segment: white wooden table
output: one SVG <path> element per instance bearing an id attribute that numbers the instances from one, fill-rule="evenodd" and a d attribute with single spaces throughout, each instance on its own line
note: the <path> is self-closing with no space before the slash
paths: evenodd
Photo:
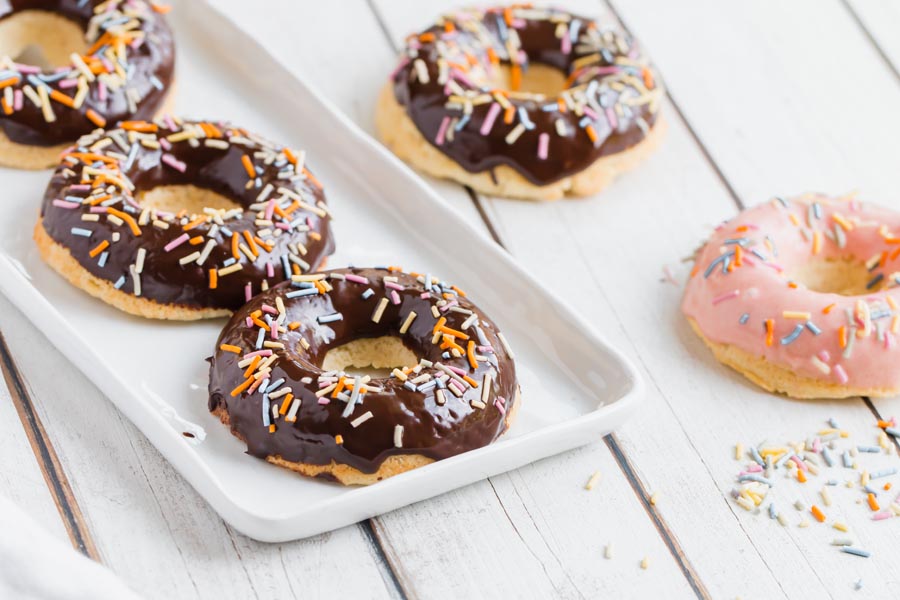
<path id="1" fill-rule="evenodd" d="M 874 523 L 863 511 L 846 510 L 845 520 L 873 556 L 867 560 L 839 553 L 827 543 L 837 532 L 798 527 L 799 514 L 791 514 L 788 528 L 742 510 L 727 498 L 740 465 L 733 459 L 733 444 L 802 439 L 832 417 L 867 442 L 876 416 L 900 413 L 900 400 L 801 403 L 759 392 L 713 360 L 687 329 L 678 310 L 680 288 L 660 281 L 666 264 L 680 277 L 686 271 L 681 262 L 720 220 L 773 195 L 813 190 L 840 193 L 859 188 L 863 198 L 900 208 L 900 11 L 895 0 L 720 1 L 572 0 L 560 3 L 586 15 L 618 18 L 641 40 L 661 70 L 670 94 L 665 112 L 672 126 L 662 148 L 648 162 L 593 200 L 535 204 L 479 196 L 455 184 L 433 181 L 433 186 L 488 235 L 552 285 L 641 367 L 649 391 L 637 417 L 615 434 L 586 447 L 344 529 L 299 542 L 274 545 L 259 544 L 231 530 L 176 473 L 135 428 L 4 299 L 0 296 L 0 351 L 6 386 L 0 386 L 0 489 L 54 533 L 105 564 L 147 597 L 259 598 L 644 597 L 758 598 L 897 597 L 900 583 L 900 518 Z M 239 0 L 219 0 L 228 11 L 246 16 L 248 28 L 366 130 L 372 131 L 372 100 L 394 63 L 398 41 L 456 3 L 448 0 L 345 0 L 341 2 L 267 1 L 253 6 Z M 603 477 L 593 492 L 584 491 L 585 480 L 598 469 Z M 545 248 L 533 243 L 536 229 L 552 243 Z M 615 548 L 611 560 L 603 557 L 608 542 Z M 812 501 L 818 488 L 808 488 L 805 500 Z"/>

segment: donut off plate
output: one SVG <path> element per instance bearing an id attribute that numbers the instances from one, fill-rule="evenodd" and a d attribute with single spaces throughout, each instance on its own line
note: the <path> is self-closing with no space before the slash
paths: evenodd
<path id="1" fill-rule="evenodd" d="M 39 260 L 30 232 L 50 173 L 3 170 L 6 193 L 0 223 L 0 290 L 131 420 L 228 523 L 253 538 L 275 542 L 311 536 L 389 511 L 595 440 L 619 426 L 635 409 L 643 386 L 633 366 L 582 319 L 538 283 L 508 255 L 472 227 L 405 166 L 335 110 L 207 1 L 178 2 L 169 16 L 181 57 L 176 105 L 179 114 L 235 120 L 265 136 L 306 150 L 325 183 L 334 218 L 337 252 L 329 259 L 329 266 L 399 264 L 408 269 L 427 269 L 471 291 L 485 310 L 495 315 L 515 351 L 522 392 L 522 407 L 512 428 L 494 444 L 431 464 L 366 487 L 349 487 L 304 478 L 245 454 L 245 447 L 207 411 L 207 362 L 225 320 L 177 323 L 140 319 L 115 310 L 67 283 Z M 429 235 L 425 222 L 455 231 L 452 249 L 442 245 L 442 237 Z M 209 97 L 216 98 L 215 115 L 209 115 Z M 316 118 L 293 119 L 298 111 Z M 240 54 L 225 50 L 241 46 Z"/>

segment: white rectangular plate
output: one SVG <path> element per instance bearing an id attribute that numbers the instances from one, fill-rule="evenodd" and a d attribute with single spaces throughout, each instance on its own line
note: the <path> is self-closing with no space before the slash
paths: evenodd
<path id="1" fill-rule="evenodd" d="M 4 209 L 0 224 L 0 290 L 122 410 L 227 522 L 252 538 L 275 542 L 311 536 L 368 518 L 595 440 L 617 427 L 635 408 L 641 386 L 635 369 L 562 302 L 547 291 L 502 250 L 467 223 L 414 174 L 269 55 L 259 44 L 205 1 L 182 2 L 169 16 L 179 44 L 177 106 L 182 116 L 229 120 L 283 143 L 307 150 L 311 166 L 323 183 L 335 218 L 336 251 L 329 266 L 389 264 L 436 274 L 465 288 L 506 334 L 516 353 L 524 401 L 515 424 L 498 443 L 421 468 L 368 487 L 355 488 L 304 478 L 244 454 L 245 447 L 207 412 L 207 363 L 223 321 L 176 323 L 133 319 L 69 285 L 40 261 L 30 236 L 49 173 L 3 170 Z M 205 441 L 193 443 L 183 435 L 194 423 L 206 430 Z"/>

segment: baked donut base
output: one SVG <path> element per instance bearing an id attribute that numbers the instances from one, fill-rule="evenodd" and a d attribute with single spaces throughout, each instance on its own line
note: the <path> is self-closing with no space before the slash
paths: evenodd
<path id="1" fill-rule="evenodd" d="M 333 460 L 329 464 L 321 465 L 289 461 L 278 455 L 270 455 L 265 457 L 265 461 L 309 477 L 322 477 L 335 480 L 344 485 L 369 485 L 398 474 L 432 463 L 434 459 L 418 454 L 390 455 L 380 466 L 377 471 L 370 473 L 363 472 L 349 465 L 339 463 Z M 225 407 L 219 406 L 211 413 L 227 426 L 235 437 L 246 443 L 245 439 L 237 431 L 230 427 L 230 417 Z M 520 389 L 517 388 L 515 400 L 505 419 L 506 431 L 516 416 L 520 402 Z"/>
<path id="2" fill-rule="evenodd" d="M 659 115 L 646 138 L 634 146 L 615 154 L 599 158 L 587 168 L 578 173 L 547 185 L 535 185 L 509 166 L 501 165 L 489 171 L 473 173 L 466 170 L 427 141 L 407 114 L 406 109 L 396 99 L 390 80 L 382 89 L 377 103 L 375 121 L 377 132 L 383 143 L 400 158 L 426 174 L 441 178 L 452 179 L 485 194 L 532 200 L 557 200 L 567 196 L 589 196 L 599 192 L 608 185 L 620 174 L 634 167 L 648 156 L 659 144 L 667 128 L 667 122 Z"/>
<path id="3" fill-rule="evenodd" d="M 784 394 L 795 399 L 838 399 L 862 396 L 875 397 L 888 397 L 900 394 L 900 388 L 859 388 L 797 375 L 790 369 L 767 361 L 764 356 L 755 355 L 733 345 L 715 342 L 708 339 L 702 332 L 694 319 L 687 318 L 694 331 L 711 350 L 718 361 L 734 369 L 762 388 L 770 392 Z"/>
<path id="4" fill-rule="evenodd" d="M 193 308 L 171 304 L 164 304 L 129 294 L 115 288 L 111 282 L 96 277 L 79 264 L 69 250 L 52 239 L 43 227 L 42 218 L 35 225 L 33 237 L 42 258 L 45 262 L 72 284 L 93 296 L 127 313 L 137 316 L 154 319 L 187 321 L 230 316 L 231 310 L 218 308 Z"/>
<path id="5" fill-rule="evenodd" d="M 0 166 L 25 170 L 41 170 L 53 168 L 59 164 L 61 154 L 75 143 L 75 138 L 71 141 L 51 146 L 44 146 L 24 144 L 12 141 L 0 128 Z M 176 83 L 174 78 L 169 86 L 161 107 L 157 112 L 157 116 L 171 113 L 174 103 Z M 111 127 L 115 125 L 114 123 L 106 123 Z M 48 123 L 47 127 L 52 127 L 53 123 Z"/>

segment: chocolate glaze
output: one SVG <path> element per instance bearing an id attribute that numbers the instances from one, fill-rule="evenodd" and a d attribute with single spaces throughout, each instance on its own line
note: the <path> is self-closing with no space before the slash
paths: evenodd
<path id="1" fill-rule="evenodd" d="M 97 80 L 89 84 L 89 92 L 80 108 L 70 108 L 56 101 L 51 102 L 56 118 L 55 122 L 47 122 L 40 109 L 26 97 L 20 109 L 7 116 L 0 110 L 0 127 L 11 140 L 17 143 L 40 146 L 50 146 L 71 141 L 95 129 L 97 125 L 86 117 L 87 110 L 92 109 L 106 119 L 109 127 L 121 120 L 138 120 L 151 119 L 161 107 L 174 73 L 175 52 L 173 36 L 165 20 L 143 0 L 126 0 L 111 4 L 140 12 L 141 29 L 145 34 L 145 40 L 136 47 L 129 46 L 127 52 L 127 67 L 130 73 L 127 84 L 117 89 L 107 88 L 104 97 Z M 70 20 L 87 30 L 96 6 L 106 0 L 91 0 L 80 6 L 80 0 L 0 0 L 0 19 L 5 19 L 25 10 L 53 12 Z M 136 111 L 130 111 L 125 89 L 134 89 L 138 98 Z M 59 80 L 46 82 L 49 87 L 73 97 L 75 88 L 62 89 Z M 12 88 L 17 91 L 32 83 L 24 76 Z M 55 76 L 55 70 L 37 74 L 38 78 Z M 162 88 L 157 88 L 152 80 L 155 75 Z M 89 47 L 96 39 L 87 39 Z"/>
<path id="2" fill-rule="evenodd" d="M 218 277 L 216 290 L 209 287 L 209 268 L 220 268 L 232 256 L 231 236 L 221 227 L 210 237 L 214 223 L 208 220 L 185 231 L 184 226 L 194 220 L 193 216 L 180 217 L 157 214 L 158 218 L 169 223 L 168 229 L 161 229 L 150 223 L 140 226 L 141 236 L 134 236 L 127 224 L 117 225 L 100 212 L 100 222 L 84 222 L 81 216 L 93 210 L 87 204 L 71 209 L 55 205 L 53 200 L 79 200 L 89 193 L 80 188 L 85 162 L 65 160 L 54 173 L 45 193 L 42 209 L 43 226 L 51 238 L 68 249 L 74 258 L 93 275 L 114 283 L 124 276 L 126 280 L 119 290 L 133 294 L 135 290 L 129 267 L 136 263 L 138 248 L 147 251 L 141 278 L 141 296 L 160 303 L 184 306 L 236 309 L 245 302 L 245 286 L 250 282 L 252 294 L 260 291 L 263 281 L 273 285 L 286 279 L 281 257 L 291 254 L 290 244 L 302 243 L 308 251 L 301 259 L 310 265 L 303 270 L 315 270 L 334 249 L 329 215 L 298 207 L 290 217 L 304 219 L 303 223 L 264 240 L 274 244 L 270 253 L 258 246 L 259 256 L 252 264 L 241 251 L 241 271 Z M 229 142 L 227 149 L 208 147 L 202 137 L 195 148 L 187 141 L 173 142 L 169 151 L 137 145 L 131 166 L 123 159 L 122 176 L 134 184 L 134 192 L 115 191 L 113 196 L 121 201 L 112 207 L 129 212 L 137 221 L 141 213 L 140 194 L 160 186 L 188 184 L 213 191 L 233 201 L 245 209 L 234 218 L 226 218 L 223 223 L 230 232 L 241 234 L 241 242 L 247 244 L 241 232 L 256 234 L 266 226 L 255 225 L 260 209 L 250 209 L 270 183 L 273 188 L 267 199 L 281 198 L 277 187 L 283 186 L 302 196 L 312 206 L 324 202 L 324 192 L 315 181 L 301 174 L 290 180 L 278 176 L 294 168 L 284 157 L 280 148 L 243 131 L 219 124 L 217 128 Z M 241 157 L 266 152 L 279 158 L 267 165 L 254 159 L 259 179 L 248 188 L 249 177 Z M 211 238 L 216 243 L 201 267 L 195 261 L 182 266 L 178 260 L 194 251 L 201 251 Z M 116 231 L 120 241 L 111 243 L 105 265 L 100 265 L 99 256 L 90 257 L 88 252 L 104 240 L 111 240 Z M 184 233 L 204 237 L 201 244 L 184 243 L 167 252 L 165 247 Z M 108 131 L 83 138 L 75 153 L 108 139 Z M 156 135 L 160 138 L 183 131 L 183 127 L 171 123 L 160 128 Z M 169 155 L 186 165 L 183 173 L 163 162 L 163 155 Z M 117 144 L 109 144 L 97 153 L 106 156 L 125 153 Z M 92 230 L 90 238 L 73 234 L 72 228 Z M 276 203 L 288 207 L 294 199 L 286 198 Z M 200 130 L 195 123 L 184 123 L 185 129 Z M 112 135 L 123 138 L 123 130 L 113 130 Z M 273 275 L 268 274 L 268 263 L 273 264 Z"/>
<path id="3" fill-rule="evenodd" d="M 500 33 L 503 9 L 495 9 L 462 11 L 447 16 L 421 34 L 408 38 L 405 56 L 393 79 L 395 96 L 426 140 L 469 172 L 478 173 L 507 164 L 535 185 L 546 185 L 583 170 L 599 158 L 620 152 L 642 141 L 656 120 L 660 91 L 653 82 L 654 72 L 633 41 L 621 32 L 600 29 L 594 21 L 556 10 L 540 10 L 546 18 L 536 18 L 535 11 L 512 9 L 513 23 L 520 39 L 526 63 L 539 63 L 572 75 L 576 60 L 596 54 L 588 70 L 583 63 L 567 89 L 591 89 L 589 107 L 600 108 L 589 121 L 598 139 L 592 141 L 583 126 L 584 112 L 568 109 L 563 115 L 557 110 L 543 110 L 557 104 L 557 97 L 510 97 L 509 101 L 516 109 L 523 108 L 533 126 L 510 145 L 505 138 L 521 120 L 518 116 L 509 124 L 504 123 L 502 110 L 488 134 L 479 133 L 493 103 L 476 104 L 462 129 L 455 130 L 451 121 L 452 138 L 437 142 L 444 118 L 461 119 L 464 113 L 460 108 L 447 108 L 450 91 L 440 79 L 440 62 L 446 60 L 465 65 L 467 54 L 479 61 L 461 77 L 453 77 L 463 90 L 475 96 L 493 91 L 485 76 L 492 68 L 487 52 L 489 46 L 505 65 L 511 64 Z M 578 22 L 578 40 L 567 54 L 555 32 L 560 22 L 568 23 L 568 33 Z M 543 132 L 549 134 L 547 159 L 538 157 L 538 139 Z M 424 84 L 418 77 L 414 63 L 417 57 L 424 61 L 430 80 Z M 556 121 L 561 119 L 565 126 L 565 135 L 558 134 Z M 606 106 L 615 114 L 612 122 L 607 115 Z M 427 40 L 428 35 L 435 35 L 440 43 Z M 607 73 L 614 65 L 619 68 L 616 73 Z M 646 87 L 645 76 L 652 85 Z"/>
<path id="4" fill-rule="evenodd" d="M 495 404 L 496 397 L 504 397 L 506 409 L 511 411 L 518 389 L 515 366 L 500 340 L 496 326 L 467 298 L 452 296 L 461 308 L 478 314 L 478 324 L 490 349 L 480 348 L 477 352 L 489 358 L 473 370 L 466 358 L 443 358 L 440 347 L 431 343 L 436 321 L 431 308 L 441 296 L 432 293 L 422 298 L 424 277 L 377 269 L 350 268 L 326 271 L 331 292 L 288 299 L 285 294 L 298 289 L 287 282 L 259 295 L 235 313 L 219 337 L 216 352 L 210 360 L 209 410 L 226 409 L 232 430 L 247 443 L 249 454 L 259 457 L 277 455 L 289 461 L 320 465 L 338 462 L 368 473 L 375 472 L 387 457 L 399 454 L 420 454 L 435 459 L 441 459 L 492 443 L 506 428 L 504 413 Z M 479 385 L 478 389 L 468 387 L 461 398 L 445 390 L 446 404 L 439 405 L 433 388 L 427 391 L 410 391 L 395 377 L 371 381 L 368 386 L 383 387 L 383 392 L 367 392 L 350 417 L 344 417 L 345 402 L 335 399 L 322 406 L 316 396 L 322 361 L 330 349 L 356 339 L 378 337 L 396 334 L 417 357 L 461 369 Z M 296 422 L 290 423 L 279 417 L 271 434 L 262 421 L 263 393 L 231 395 L 231 391 L 244 381 L 243 368 L 237 366 L 243 355 L 256 349 L 259 329 L 246 326 L 247 316 L 266 305 L 276 307 L 276 297 L 282 298 L 286 308 L 286 323 L 299 322 L 301 327 L 278 336 L 286 349 L 276 351 L 279 357 L 269 377 L 273 383 L 282 377 L 301 402 Z M 389 302 L 378 324 L 371 319 L 380 300 L 392 292 L 383 284 L 385 275 L 394 275 L 405 289 L 399 292 L 400 305 Z M 459 330 L 469 314 L 446 310 L 447 326 Z M 483 377 L 492 372 L 487 405 L 482 409 L 470 404 L 482 398 Z M 418 315 L 404 336 L 398 331 L 411 310 Z M 394 426 L 403 425 L 403 448 L 394 447 Z M 317 318 L 337 312 L 342 313 L 342 320 L 320 325 Z M 339 279 L 348 273 L 368 278 L 368 285 Z M 370 410 L 374 417 L 354 428 L 350 421 Z M 242 349 L 241 355 L 221 350 L 221 344 L 231 344 Z M 420 373 L 443 374 L 437 367 L 425 367 Z M 465 330 L 474 340 L 479 340 L 474 325 Z M 360 295 L 370 287 L 376 293 L 365 300 Z M 301 336 L 311 345 L 305 352 L 300 345 Z M 343 445 L 335 442 L 335 435 L 343 436 Z M 308 376 L 312 383 L 300 382 Z"/>

